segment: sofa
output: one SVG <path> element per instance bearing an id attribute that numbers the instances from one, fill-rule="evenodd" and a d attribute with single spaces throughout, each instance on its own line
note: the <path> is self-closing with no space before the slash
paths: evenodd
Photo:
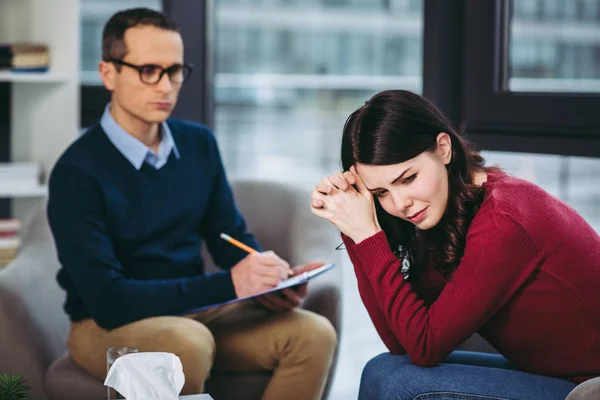
<path id="1" fill-rule="evenodd" d="M 59 268 L 53 240 L 46 219 L 45 204 L 41 204 L 34 212 L 23 233 L 22 246 L 16 259 L 0 272 L 0 372 L 23 375 L 30 385 L 32 398 L 36 400 L 106 400 L 106 387 L 73 363 L 66 349 L 66 340 L 69 329 L 68 319 L 63 310 L 64 293 L 56 282 L 55 276 Z M 265 248 L 273 250 L 293 265 L 319 260 L 341 264 L 342 254 L 334 249 L 339 242 L 339 235 L 331 225 L 310 213 L 310 191 L 288 184 L 248 180 L 231 182 L 237 203 L 251 230 Z M 342 267 L 340 266 L 310 282 L 308 295 L 302 307 L 327 317 L 340 335 Z M 216 400 L 235 399 L 259 399 L 270 378 L 270 373 L 226 374 L 213 373 L 207 383 L 207 390 Z M 203 249 L 208 271 L 216 269 L 205 249 Z M 327 397 L 335 369 L 334 360 L 324 397 Z"/>

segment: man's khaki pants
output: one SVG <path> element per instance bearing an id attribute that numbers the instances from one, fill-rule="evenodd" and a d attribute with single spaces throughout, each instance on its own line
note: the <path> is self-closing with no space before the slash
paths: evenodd
<path id="1" fill-rule="evenodd" d="M 107 372 L 106 353 L 107 348 L 125 346 L 135 348 L 142 352 L 169 352 L 178 356 L 182 362 L 185 381 L 181 394 L 203 394 L 205 382 L 211 370 L 238 372 L 273 371 L 273 376 L 262 398 L 266 400 L 297 399 L 305 400 L 321 398 L 328 375 L 337 340 L 335 330 L 327 319 L 311 312 L 300 309 L 282 313 L 276 313 L 265 310 L 251 300 L 202 311 L 193 315 L 178 317 L 169 316 L 148 318 L 108 331 L 101 328 L 91 319 L 73 323 L 68 340 L 68 348 L 73 361 L 100 380 L 104 380 Z"/>

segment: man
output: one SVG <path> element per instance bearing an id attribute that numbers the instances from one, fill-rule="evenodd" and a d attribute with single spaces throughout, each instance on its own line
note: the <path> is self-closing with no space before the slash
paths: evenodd
<path id="1" fill-rule="evenodd" d="M 59 159 L 51 175 L 49 186 L 48 216 L 61 264 L 57 280 L 67 293 L 65 308 L 72 322 L 68 345 L 72 359 L 100 380 L 106 376 L 106 348 L 126 345 L 144 351 L 161 351 L 175 353 L 182 361 L 185 377 L 182 394 L 202 393 L 211 369 L 240 372 L 270 370 L 275 373 L 262 399 L 316 399 L 321 397 L 336 343 L 335 331 L 325 318 L 297 308 L 306 292 L 306 287 L 260 297 L 257 302 L 247 301 L 191 313 L 195 309 L 259 293 L 276 285 L 286 274 L 288 264 L 271 251 L 248 255 L 220 238 L 219 233 L 224 232 L 254 248 L 261 250 L 236 207 L 221 161 L 215 139 L 207 128 L 197 124 L 168 119 L 190 67 L 184 63 L 182 39 L 174 24 L 161 13 L 146 9 L 130 9 L 115 14 L 106 24 L 103 34 L 103 59 L 98 66 L 102 81 L 112 95 L 101 121 L 72 144 Z M 205 275 L 200 252 L 203 240 L 222 272 Z M 318 267 L 323 264 L 316 263 L 297 268 L 297 272 Z"/>

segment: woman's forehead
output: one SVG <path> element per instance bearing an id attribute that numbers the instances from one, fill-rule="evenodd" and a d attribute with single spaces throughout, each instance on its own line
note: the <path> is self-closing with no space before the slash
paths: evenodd
<path id="1" fill-rule="evenodd" d="M 386 165 L 372 165 L 357 163 L 356 167 L 356 171 L 367 184 L 368 187 L 377 187 L 389 184 L 395 179 L 406 171 L 404 175 L 405 177 L 410 176 L 409 173 L 426 167 L 434 161 L 427 153 L 422 153 L 416 157 L 401 163 Z"/>
<path id="2" fill-rule="evenodd" d="M 428 157 L 425 153 L 421 153 L 421 154 L 413 158 L 403 162 L 394 164 L 384 165 L 373 165 L 358 163 L 356 165 L 357 172 L 361 175 L 364 173 L 367 174 L 378 174 L 395 173 L 395 171 L 402 171 L 408 169 L 409 167 L 413 167 L 421 166 L 427 162 Z"/>

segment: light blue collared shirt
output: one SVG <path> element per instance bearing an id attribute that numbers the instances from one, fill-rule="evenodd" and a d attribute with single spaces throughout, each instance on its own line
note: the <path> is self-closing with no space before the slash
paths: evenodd
<path id="1" fill-rule="evenodd" d="M 179 160 L 180 154 L 174 141 L 170 130 L 166 122 L 161 123 L 160 127 L 162 135 L 160 145 L 156 154 L 147 146 L 139 140 L 126 132 L 114 119 L 110 113 L 110 102 L 106 107 L 100 122 L 102 128 L 110 140 L 115 146 L 131 163 L 138 171 L 145 162 L 158 170 L 167 163 L 171 150 Z"/>

